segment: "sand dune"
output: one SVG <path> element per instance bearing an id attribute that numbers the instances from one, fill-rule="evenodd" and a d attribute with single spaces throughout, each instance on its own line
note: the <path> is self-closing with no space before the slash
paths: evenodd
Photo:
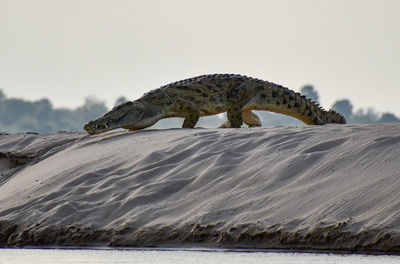
<path id="1" fill-rule="evenodd" d="M 87 245 L 132 246 L 186 246 L 262 248 L 271 249 L 315 250 L 400 253 L 400 124 L 379 125 L 336 125 L 292 127 L 225 129 L 185 129 L 145 130 L 133 133 L 114 132 L 96 136 L 74 133 L 0 135 L 0 246 Z"/>

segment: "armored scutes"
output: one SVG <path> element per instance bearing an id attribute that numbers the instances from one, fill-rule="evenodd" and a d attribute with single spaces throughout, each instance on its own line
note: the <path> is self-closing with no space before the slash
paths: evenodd
<path id="1" fill-rule="evenodd" d="M 243 122 L 251 127 L 260 127 L 261 123 L 259 117 L 251 110 L 265 110 L 292 116 L 310 125 L 321 125 L 329 123 L 346 124 L 345 118 L 341 115 L 332 110 L 328 111 L 323 110 L 319 105 L 302 95 L 280 85 L 249 77 L 231 74 L 214 74 L 200 76 L 172 83 L 151 91 L 137 100 L 119 105 L 103 116 L 86 124 L 83 128 L 90 134 L 99 134 L 113 129 L 122 128 L 132 130 L 138 130 L 151 126 L 161 119 L 171 117 L 184 117 L 183 128 L 193 128 L 201 116 L 215 115 L 227 111 L 228 121 L 220 127 L 240 128 Z"/>

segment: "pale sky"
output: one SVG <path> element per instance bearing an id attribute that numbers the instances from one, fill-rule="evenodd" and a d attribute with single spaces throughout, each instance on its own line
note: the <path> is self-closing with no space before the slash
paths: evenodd
<path id="1" fill-rule="evenodd" d="M 337 99 L 349 98 L 356 108 L 373 107 L 382 112 L 388 111 L 400 116 L 400 0 L 241 0 L 142 0 L 0 0 L 0 86 L 8 97 L 16 97 L 31 100 L 49 98 L 55 107 L 74 107 L 82 105 L 86 96 L 94 96 L 111 106 L 120 95 L 132 100 L 139 98 L 143 93 L 174 81 L 208 73 L 236 73 L 259 78 L 283 85 L 297 91 L 305 84 L 312 84 L 319 92 L 322 105 L 328 109 Z"/>

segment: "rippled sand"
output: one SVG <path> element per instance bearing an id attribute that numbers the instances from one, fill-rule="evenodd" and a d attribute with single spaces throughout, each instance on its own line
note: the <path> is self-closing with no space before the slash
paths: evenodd
<path id="1" fill-rule="evenodd" d="M 78 133 L 28 134 L 0 135 L 0 246 L 91 245 L 130 246 L 174 246 L 243 247 L 273 249 L 314 250 L 400 253 L 400 124 L 378 125 L 338 125 L 237 129 L 185 129 L 145 130 L 133 133 L 115 132 L 94 136 Z"/>

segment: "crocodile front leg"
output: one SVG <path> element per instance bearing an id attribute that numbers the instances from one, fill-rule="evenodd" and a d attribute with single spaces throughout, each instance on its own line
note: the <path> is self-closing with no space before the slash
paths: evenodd
<path id="1" fill-rule="evenodd" d="M 180 101 L 176 101 L 176 105 L 177 109 L 180 113 L 185 113 L 184 117 L 185 117 L 182 127 L 183 128 L 193 128 L 196 124 L 198 121 L 200 116 L 200 112 L 199 110 L 192 102 L 184 100 L 178 100 Z"/>
<path id="2" fill-rule="evenodd" d="M 238 103 L 230 102 L 227 106 L 227 114 L 228 122 L 226 123 L 227 125 L 229 121 L 229 127 L 232 128 L 239 128 L 241 127 L 243 122 L 242 117 L 241 107 Z"/>

